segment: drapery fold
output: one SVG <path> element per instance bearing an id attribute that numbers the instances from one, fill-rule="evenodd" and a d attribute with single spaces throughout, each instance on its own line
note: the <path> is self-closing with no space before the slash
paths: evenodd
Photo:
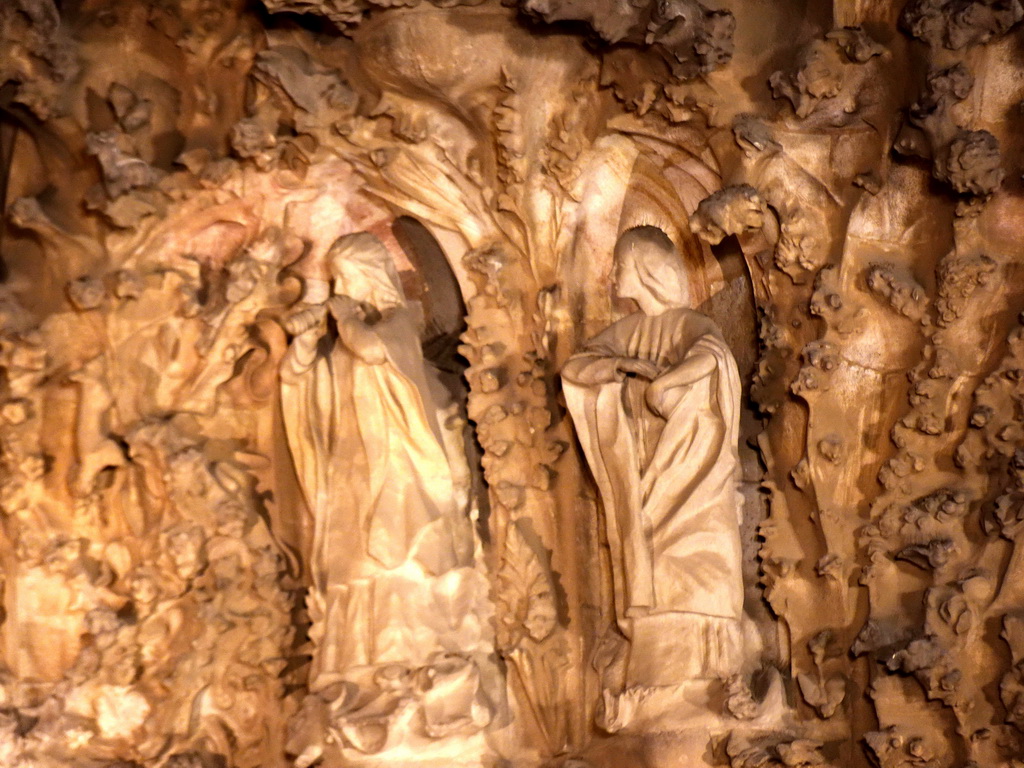
<path id="1" fill-rule="evenodd" d="M 611 555 L 617 619 L 624 634 L 633 641 L 634 658 L 642 646 L 666 646 L 651 627 L 672 628 L 675 643 L 698 643 L 685 666 L 697 677 L 712 676 L 732 666 L 740 653 L 742 604 L 741 549 L 739 537 L 742 503 L 737 484 L 740 383 L 735 361 L 719 332 L 706 317 L 687 309 L 675 309 L 653 318 L 638 312 L 612 325 L 575 356 L 562 374 L 565 399 L 603 503 Z M 607 380 L 593 374 L 600 367 L 607 369 L 608 357 L 653 362 L 658 372 L 652 382 L 638 375 Z M 671 377 L 696 356 L 704 355 L 709 372 L 690 383 L 673 385 Z M 661 380 L 665 388 L 658 414 L 648 404 L 649 389 Z"/>

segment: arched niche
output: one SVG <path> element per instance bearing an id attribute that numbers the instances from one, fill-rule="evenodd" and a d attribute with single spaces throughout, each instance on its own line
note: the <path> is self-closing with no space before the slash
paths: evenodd
<path id="1" fill-rule="evenodd" d="M 456 342 L 465 328 L 466 309 L 457 279 L 442 246 L 425 225 L 412 216 L 399 216 L 392 224 L 392 233 L 415 270 L 400 272 L 407 298 L 422 302 L 426 327 L 424 343 L 427 351 L 443 352 L 439 345 Z"/>
<path id="2" fill-rule="evenodd" d="M 458 407 L 461 418 L 466 418 L 469 392 L 464 376 L 467 363 L 457 351 L 466 327 L 466 308 L 459 282 L 443 247 L 430 230 L 415 217 L 404 215 L 392 221 L 391 231 L 413 269 L 399 272 L 407 298 L 421 303 L 424 315 L 424 330 L 422 340 L 424 357 L 438 369 L 442 381 Z M 478 511 L 477 529 L 482 541 L 488 542 L 489 499 L 481 465 L 482 452 L 472 429 L 465 431 L 465 454 L 472 482 L 472 492 Z"/>

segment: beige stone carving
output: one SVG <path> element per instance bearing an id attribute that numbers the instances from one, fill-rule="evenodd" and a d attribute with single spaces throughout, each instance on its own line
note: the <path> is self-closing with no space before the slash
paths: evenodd
<path id="1" fill-rule="evenodd" d="M 678 686 L 686 681 L 726 678 L 738 673 L 743 661 L 741 552 L 739 530 L 742 501 L 737 489 L 740 386 L 735 360 L 713 322 L 693 309 L 688 268 L 671 242 L 659 229 L 641 227 L 624 232 L 616 245 L 614 283 L 617 296 L 635 301 L 641 308 L 589 341 L 562 369 L 566 401 L 602 498 L 611 557 L 617 625 L 628 641 L 620 682 L 604 681 L 605 727 L 613 732 L 627 726 L 649 689 Z"/>
<path id="2" fill-rule="evenodd" d="M 1020 42 L 1024 3 L 1007 0 L 2 0 L 0 33 L 0 768 L 466 767 L 1019 768 L 1024 750 L 1024 438 Z"/>
<path id="3" fill-rule="evenodd" d="M 341 236 L 325 254 L 332 281 L 307 280 L 302 300 L 283 322 L 293 339 L 282 361 L 281 390 L 283 418 L 296 474 L 313 521 L 309 607 L 314 651 L 309 690 L 328 710 L 321 726 L 334 734 L 339 745 L 364 754 L 391 753 L 410 738 L 440 739 L 474 733 L 489 723 L 492 715 L 474 658 L 488 650 L 485 608 L 479 603 L 488 588 L 475 568 L 468 489 L 456 487 L 467 480 L 462 437 L 449 426 L 452 409 L 437 373 L 426 365 L 420 350 L 421 323 L 414 306 L 406 302 L 392 259 L 381 241 L 367 232 Z M 299 764 L 310 765 L 324 748 L 325 732 L 301 750 Z M 424 720 L 420 730 L 411 725 L 416 714 Z"/>

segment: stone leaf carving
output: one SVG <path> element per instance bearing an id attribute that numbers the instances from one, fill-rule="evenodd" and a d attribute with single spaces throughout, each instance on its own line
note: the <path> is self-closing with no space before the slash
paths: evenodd
<path id="1" fill-rule="evenodd" d="M 911 0 L 905 7 L 901 16 L 901 24 L 914 36 L 933 46 L 942 46 L 954 50 L 984 43 L 1004 33 L 1024 17 L 1024 8 L 1018 0 L 983 0 L 979 2 L 964 0 Z"/>

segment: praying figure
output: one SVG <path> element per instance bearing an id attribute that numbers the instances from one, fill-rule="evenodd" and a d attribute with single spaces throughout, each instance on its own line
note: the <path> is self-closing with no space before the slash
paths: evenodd
<path id="1" fill-rule="evenodd" d="M 432 381 L 420 348 L 420 318 L 414 305 L 406 302 L 392 259 L 382 243 L 370 233 L 357 233 L 338 238 L 326 255 L 334 282 L 308 281 L 303 304 L 284 321 L 293 338 L 281 368 L 281 396 L 285 431 L 300 487 L 313 518 L 310 606 L 314 652 L 313 686 L 351 668 L 398 664 L 417 667 L 439 649 L 417 624 L 416 584 L 473 563 L 471 526 L 458 504 L 438 406 L 438 384 Z"/>
<path id="2" fill-rule="evenodd" d="M 715 323 L 692 307 L 697 281 L 666 234 L 653 227 L 637 227 L 622 234 L 614 254 L 614 284 L 619 298 L 634 300 L 640 308 L 588 341 L 561 371 L 566 402 L 602 501 L 610 551 L 617 628 L 627 641 L 617 663 L 619 691 L 604 689 L 606 729 L 617 730 L 630 720 L 629 705 L 659 688 L 736 675 L 742 662 L 741 496 L 738 489 L 739 471 L 738 441 L 741 389 L 736 362 Z"/>

